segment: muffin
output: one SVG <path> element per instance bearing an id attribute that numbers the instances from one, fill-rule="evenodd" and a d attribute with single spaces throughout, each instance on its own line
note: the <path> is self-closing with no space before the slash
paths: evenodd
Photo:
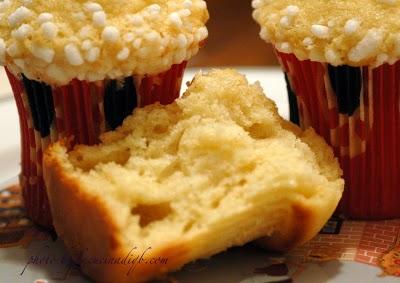
<path id="1" fill-rule="evenodd" d="M 265 97 L 259 84 L 249 85 L 245 77 L 232 70 L 214 70 L 206 74 L 198 74 L 183 97 L 166 106 L 156 104 L 135 110 L 117 130 L 101 135 L 102 143 L 94 146 L 78 145 L 72 148 L 65 142 L 57 142 L 49 147 L 44 157 L 44 174 L 57 233 L 83 272 L 98 282 L 141 282 L 181 268 L 184 264 L 200 258 L 207 258 L 232 246 L 238 246 L 262 237 L 261 243 L 275 250 L 286 250 L 301 244 L 315 236 L 334 211 L 342 194 L 344 183 L 338 161 L 334 157 L 332 150 L 312 129 L 304 131 L 279 117 L 275 104 Z M 95 262 L 91 259 L 113 259 L 134 258 L 145 251 L 144 259 L 127 265 L 125 260 L 112 263 L 103 261 Z M 163 264 L 146 264 L 152 258 L 168 259 Z"/>
<path id="2" fill-rule="evenodd" d="M 346 182 L 346 188 L 341 205 L 341 211 L 351 218 L 380 219 L 400 217 L 400 177 L 397 171 L 400 166 L 400 151 L 397 144 L 396 138 L 400 136 L 400 111 L 398 105 L 400 97 L 400 23 L 397 16 L 400 11 L 400 1 L 366 0 L 351 1 L 343 0 L 288 0 L 272 1 L 254 0 L 252 4 L 254 9 L 253 17 L 261 26 L 260 36 L 274 46 L 287 80 L 291 113 L 291 120 L 306 128 L 311 126 L 333 146 L 335 154 L 339 157 Z"/>
<path id="3" fill-rule="evenodd" d="M 5 66 L 14 94 L 19 113 L 22 142 L 22 171 L 20 177 L 27 213 L 37 223 L 48 227 L 52 224 L 42 176 L 42 154 L 49 144 L 61 138 L 72 136 L 75 143 L 95 144 L 100 134 L 118 127 L 126 116 L 130 114 L 135 107 L 157 102 L 168 104 L 178 97 L 183 73 L 187 61 L 198 51 L 208 34 L 205 24 L 208 18 L 206 3 L 201 0 L 146 0 L 138 1 L 118 0 L 114 1 L 100 0 L 95 2 L 87 1 L 56 1 L 40 0 L 36 1 L 7 0 L 0 2 L 0 63 Z"/>

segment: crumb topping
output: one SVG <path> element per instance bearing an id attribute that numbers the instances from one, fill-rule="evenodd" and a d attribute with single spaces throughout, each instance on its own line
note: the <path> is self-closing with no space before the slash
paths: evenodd
<path id="1" fill-rule="evenodd" d="M 262 39 L 273 44 L 280 52 L 293 53 L 301 60 L 310 59 L 314 61 L 327 62 L 335 66 L 344 64 L 354 66 L 378 66 L 385 63 L 394 64 L 400 57 L 400 23 L 396 17 L 400 12 L 400 0 L 360 0 L 356 1 L 340 0 L 252 0 L 253 18 L 261 25 L 260 35 Z"/>
<path id="2" fill-rule="evenodd" d="M 127 0 L 109 1 L 105 0 L 89 1 L 85 0 L 71 1 L 39 0 L 34 1 L 20 0 L 2 0 L 0 4 L 0 65 L 5 65 L 16 75 L 22 73 L 29 78 L 57 85 L 67 84 L 71 80 L 75 78 L 91 81 L 107 78 L 113 79 L 133 75 L 156 74 L 167 70 L 174 64 L 178 64 L 196 54 L 200 44 L 209 35 L 205 26 L 208 16 L 206 3 L 202 0 L 141 0 L 137 1 Z"/>

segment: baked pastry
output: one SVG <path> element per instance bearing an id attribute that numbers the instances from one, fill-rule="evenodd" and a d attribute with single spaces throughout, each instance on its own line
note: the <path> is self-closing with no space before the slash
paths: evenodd
<path id="1" fill-rule="evenodd" d="M 275 104 L 264 96 L 259 84 L 249 85 L 244 76 L 232 70 L 214 70 L 207 74 L 197 74 L 183 98 L 168 106 L 153 105 L 137 110 L 117 130 L 101 136 L 102 143 L 95 146 L 78 145 L 73 149 L 66 143 L 59 142 L 49 147 L 44 159 L 44 173 L 57 234 L 63 239 L 74 260 L 80 262 L 83 272 L 100 282 L 134 282 L 147 280 L 178 269 L 186 263 L 199 258 L 206 258 L 230 247 L 240 245 L 267 235 L 263 243 L 276 250 L 289 249 L 308 240 L 316 234 L 333 212 L 342 194 L 343 182 L 338 164 L 330 148 L 312 129 L 303 132 L 278 116 Z M 129 264 L 108 264 L 104 262 L 93 263 L 90 259 L 103 258 L 110 259 L 123 258 L 135 248 L 136 255 L 145 251 L 147 259 L 168 259 L 166 264 L 138 264 L 133 273 Z"/>
<path id="2" fill-rule="evenodd" d="M 132 113 L 135 107 L 150 104 L 157 101 L 167 105 L 179 96 L 181 81 L 187 60 L 197 53 L 208 34 L 205 24 L 208 19 L 206 3 L 202 0 L 151 0 L 133 1 L 123 0 L 109 1 L 105 0 L 87 1 L 57 1 L 39 0 L 35 1 L 8 0 L 0 2 L 0 65 L 5 65 L 19 111 L 22 141 L 22 170 L 20 179 L 28 215 L 37 223 L 48 227 L 52 225 L 42 177 L 42 155 L 48 144 L 66 136 L 74 135 L 76 143 L 95 144 L 100 134 L 120 126 L 124 118 Z"/>
<path id="3" fill-rule="evenodd" d="M 303 128 L 313 127 L 334 149 L 343 169 L 347 188 L 342 199 L 341 210 L 347 217 L 369 219 L 380 219 L 400 217 L 400 207 L 397 201 L 400 197 L 400 181 L 397 170 L 400 158 L 400 152 L 395 141 L 400 134 L 398 101 L 400 97 L 399 77 L 400 73 L 400 23 L 397 17 L 400 11 L 400 1 L 363 0 L 357 1 L 331 0 L 285 0 L 275 1 L 253 0 L 254 17 L 261 27 L 260 37 L 273 44 L 287 78 L 292 121 L 299 124 Z"/>

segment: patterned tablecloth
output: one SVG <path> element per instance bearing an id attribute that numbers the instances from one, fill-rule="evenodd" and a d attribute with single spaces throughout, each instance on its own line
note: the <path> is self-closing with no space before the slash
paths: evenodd
<path id="1" fill-rule="evenodd" d="M 263 250 L 253 245 L 231 249 L 208 260 L 201 260 L 187 265 L 179 272 L 167 276 L 164 281 L 156 282 L 176 282 L 205 283 L 209 282 L 228 283 L 234 282 L 247 283 L 286 282 L 400 282 L 400 220 L 366 222 L 356 221 L 344 221 L 339 218 L 333 218 L 314 239 L 305 245 L 287 254 L 274 254 Z M 42 230 L 25 217 L 19 186 L 12 186 L 0 191 L 0 282 L 33 282 L 37 283 L 52 282 L 91 282 L 81 274 L 78 266 L 71 261 L 62 244 L 55 234 Z"/>

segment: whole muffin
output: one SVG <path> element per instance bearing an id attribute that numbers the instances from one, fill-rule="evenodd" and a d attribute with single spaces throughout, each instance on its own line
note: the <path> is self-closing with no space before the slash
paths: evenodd
<path id="1" fill-rule="evenodd" d="M 113 1 L 101 0 L 97 1 L 5 0 L 0 3 L 0 64 L 5 66 L 13 90 L 19 113 L 22 139 L 22 170 L 20 179 L 28 215 L 38 223 L 48 227 L 52 224 L 42 177 L 42 153 L 49 144 L 63 137 L 73 136 L 76 143 L 95 144 L 100 134 L 107 130 L 114 129 L 120 125 L 125 117 L 131 113 L 135 107 L 157 102 L 168 104 L 178 97 L 182 78 L 186 62 L 198 51 L 208 34 L 205 24 L 208 19 L 206 3 L 201 0 L 171 0 L 139 1 L 117 0 Z"/>
<path id="2" fill-rule="evenodd" d="M 273 44 L 287 78 L 292 121 L 299 123 L 304 128 L 311 126 L 333 146 L 335 154 L 339 157 L 346 181 L 346 188 L 342 203 L 342 211 L 348 216 L 358 218 L 377 219 L 399 217 L 400 181 L 397 170 L 400 165 L 400 153 L 396 140 L 400 135 L 400 111 L 398 105 L 400 97 L 400 22 L 397 16 L 400 12 L 400 1 L 390 0 L 360 0 L 356 1 L 340 0 L 286 0 L 274 1 L 254 0 L 252 3 L 254 10 L 253 16 L 261 26 L 260 37 Z"/>

